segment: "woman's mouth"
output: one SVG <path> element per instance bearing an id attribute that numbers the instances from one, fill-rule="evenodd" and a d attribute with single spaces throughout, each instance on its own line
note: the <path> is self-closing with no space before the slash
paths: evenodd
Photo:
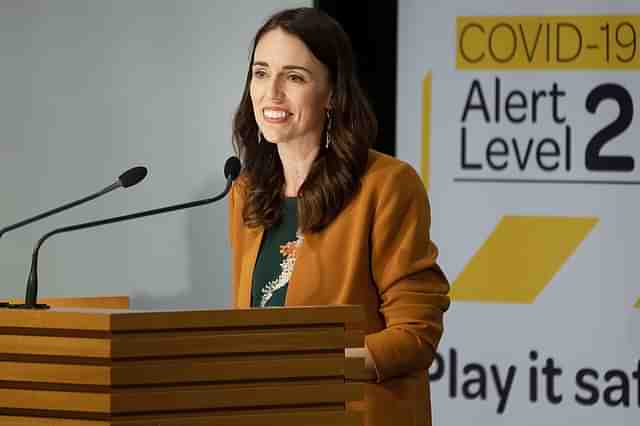
<path id="1" fill-rule="evenodd" d="M 281 123 L 287 120 L 291 113 L 285 110 L 281 109 L 269 108 L 265 108 L 263 111 L 263 116 L 266 121 L 272 123 Z"/>

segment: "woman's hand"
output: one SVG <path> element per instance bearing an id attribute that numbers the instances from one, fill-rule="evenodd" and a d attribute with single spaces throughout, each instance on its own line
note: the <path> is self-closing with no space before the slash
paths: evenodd
<path id="1" fill-rule="evenodd" d="M 377 373 L 374 361 L 367 347 L 351 348 L 345 348 L 345 358 L 363 358 L 365 366 L 365 372 L 369 379 L 377 379 Z"/>

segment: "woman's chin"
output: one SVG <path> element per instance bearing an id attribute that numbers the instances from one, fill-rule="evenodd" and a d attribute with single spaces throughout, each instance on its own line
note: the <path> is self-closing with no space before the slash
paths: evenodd
<path id="1" fill-rule="evenodd" d="M 268 142 L 275 144 L 279 144 L 286 143 L 286 139 L 279 135 L 274 135 L 270 137 L 267 135 L 265 135 L 265 139 L 266 138 Z"/>

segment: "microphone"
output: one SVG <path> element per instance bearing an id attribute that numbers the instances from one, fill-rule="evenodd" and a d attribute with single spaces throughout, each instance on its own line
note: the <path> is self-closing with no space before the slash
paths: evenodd
<path id="1" fill-rule="evenodd" d="M 114 183 L 84 198 L 68 203 L 56 208 L 23 220 L 12 225 L 0 229 L 0 239 L 5 233 L 45 218 L 52 215 L 79 205 L 99 197 L 121 187 L 127 188 L 137 184 L 145 178 L 147 174 L 147 168 L 142 166 L 138 166 L 130 169 L 121 174 Z"/>
<path id="2" fill-rule="evenodd" d="M 225 197 L 230 190 L 233 182 L 238 176 L 241 170 L 241 162 L 236 156 L 228 158 L 224 167 L 224 172 L 226 180 L 226 185 L 223 192 L 211 198 L 174 205 L 120 216 L 111 218 L 58 228 L 47 233 L 39 239 L 33 250 L 31 267 L 28 279 L 25 300 L 25 304 L 21 305 L 10 305 L 9 308 L 32 309 L 48 309 L 49 305 L 37 303 L 38 278 L 38 259 L 39 251 L 45 241 L 53 235 L 124 221 L 160 214 L 182 209 L 186 209 L 215 202 Z"/>

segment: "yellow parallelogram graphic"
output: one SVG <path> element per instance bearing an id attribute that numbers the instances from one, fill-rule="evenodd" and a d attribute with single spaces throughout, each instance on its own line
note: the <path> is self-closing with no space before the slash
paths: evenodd
<path id="1" fill-rule="evenodd" d="M 598 218 L 588 217 L 583 218 L 538 216 L 504 216 L 490 236 L 469 262 L 453 284 L 451 294 L 452 300 L 463 301 L 498 303 L 516 303 L 529 304 L 533 302 L 574 252 L 598 222 Z"/>
<path id="2" fill-rule="evenodd" d="M 638 300 L 634 306 L 636 306 L 634 307 L 640 309 L 640 299 L 638 299 Z"/>
<path id="3" fill-rule="evenodd" d="M 423 80 L 422 93 L 422 141 L 421 164 L 421 176 L 425 187 L 427 191 L 429 190 L 430 170 L 429 154 L 430 152 L 430 126 L 431 104 L 431 96 L 432 76 L 431 72 L 428 72 Z"/>

